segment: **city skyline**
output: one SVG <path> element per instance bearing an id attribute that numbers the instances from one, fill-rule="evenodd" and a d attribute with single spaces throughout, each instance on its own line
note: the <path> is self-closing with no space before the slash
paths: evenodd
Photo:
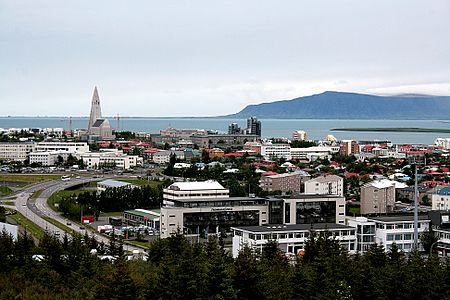
<path id="1" fill-rule="evenodd" d="M 450 25 L 450 4 L 446 1 L 434 1 L 433 5 L 419 1 L 380 1 L 373 3 L 322 1 L 311 3 L 288 1 L 281 5 L 272 1 L 250 1 L 238 4 L 222 1 L 211 3 L 204 1 L 170 3 L 140 2 L 132 6 L 118 3 L 82 1 L 62 4 L 55 1 L 48 1 L 44 3 L 4 1 L 0 4 L 0 32 L 2 63 L 0 74 L 0 95 L 3 106 L 2 115 L 88 116 L 92 89 L 98 85 L 103 104 L 104 115 L 149 116 L 161 117 L 194 116 L 212 116 L 236 113 L 247 105 L 294 98 L 333 90 L 383 95 L 405 93 L 418 93 L 450 96 L 450 41 L 446 38 Z"/>

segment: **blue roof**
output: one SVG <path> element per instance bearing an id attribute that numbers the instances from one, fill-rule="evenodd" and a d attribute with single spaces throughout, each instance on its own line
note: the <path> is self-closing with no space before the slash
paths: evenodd
<path id="1" fill-rule="evenodd" d="M 444 187 L 440 189 L 436 192 L 436 194 L 441 195 L 450 195 L 450 187 Z"/>

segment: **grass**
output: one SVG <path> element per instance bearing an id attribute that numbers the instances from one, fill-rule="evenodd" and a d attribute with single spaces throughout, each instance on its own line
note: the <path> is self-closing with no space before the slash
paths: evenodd
<path id="1" fill-rule="evenodd" d="M 149 249 L 149 242 L 143 242 L 133 241 L 129 240 L 131 241 L 124 241 L 124 244 L 128 244 L 134 246 L 146 249 Z"/>
<path id="2" fill-rule="evenodd" d="M 9 201 L 3 201 L 5 202 L 1 202 L 5 205 L 14 206 L 15 204 L 15 202 Z"/>
<path id="3" fill-rule="evenodd" d="M 360 215 L 360 207 L 349 207 L 348 209 L 349 215 Z"/>
<path id="4" fill-rule="evenodd" d="M 30 183 L 34 183 L 43 181 L 54 180 L 60 179 L 60 175 L 55 175 L 35 174 L 4 174 L 0 175 L 0 181 L 21 182 Z"/>
<path id="5" fill-rule="evenodd" d="M 13 192 L 9 187 L 5 186 L 0 186 L 0 197 L 8 196 L 9 195 Z"/>
<path id="6" fill-rule="evenodd" d="M 62 190 L 55 193 L 50 196 L 47 201 L 48 205 L 54 210 L 59 210 L 55 207 L 55 203 L 59 203 L 59 202 L 63 197 L 67 197 L 73 195 L 77 195 L 85 191 L 80 189 L 78 190 Z"/>
<path id="7" fill-rule="evenodd" d="M 40 240 L 44 237 L 45 231 L 35 224 L 29 220 L 19 212 L 15 212 L 17 213 L 8 216 L 11 218 L 18 224 L 24 228 L 26 228 L 27 232 L 31 234 L 36 238 Z"/>
<path id="8" fill-rule="evenodd" d="M 36 199 L 39 198 L 39 197 L 43 191 L 43 189 L 39 190 L 34 192 L 33 193 L 30 198 L 32 199 Z"/>
<path id="9" fill-rule="evenodd" d="M 122 178 L 118 178 L 115 180 L 117 180 L 130 183 L 137 186 L 142 186 L 149 185 L 152 187 L 156 187 L 162 183 L 163 182 L 157 181 L 150 181 L 143 179 L 138 179 Z"/>
<path id="10" fill-rule="evenodd" d="M 57 227 L 63 231 L 68 233 L 71 234 L 72 234 L 73 231 L 74 230 L 65 225 L 49 217 L 44 216 L 43 219 Z"/>

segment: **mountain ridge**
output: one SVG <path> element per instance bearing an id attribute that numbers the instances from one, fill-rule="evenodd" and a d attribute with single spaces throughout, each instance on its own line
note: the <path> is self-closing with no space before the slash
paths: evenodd
<path id="1" fill-rule="evenodd" d="M 311 119 L 315 118 L 320 119 L 405 119 L 450 119 L 450 96 L 435 96 L 429 95 L 407 94 L 392 96 L 384 96 L 346 92 L 327 91 L 322 93 L 286 100 L 248 105 L 238 113 L 225 116 L 226 117 L 247 118 L 251 116 L 255 116 L 261 118 L 274 118 L 281 119 L 298 118 Z"/>

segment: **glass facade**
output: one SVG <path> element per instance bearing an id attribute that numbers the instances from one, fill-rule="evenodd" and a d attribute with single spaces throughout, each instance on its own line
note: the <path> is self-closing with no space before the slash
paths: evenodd
<path id="1" fill-rule="evenodd" d="M 232 226 L 259 226 L 259 211 L 224 211 L 222 212 L 212 212 L 190 213 L 185 213 L 183 217 L 184 219 L 184 234 L 198 234 L 222 232 L 229 232 Z"/>
<path id="2" fill-rule="evenodd" d="M 299 224 L 324 223 L 336 223 L 336 202 L 315 201 L 317 202 L 304 202 L 296 203 L 296 223 Z"/>
<path id="3" fill-rule="evenodd" d="M 270 201 L 269 204 L 269 223 L 272 224 L 282 224 L 283 222 L 283 201 L 281 200 L 279 201 Z"/>

